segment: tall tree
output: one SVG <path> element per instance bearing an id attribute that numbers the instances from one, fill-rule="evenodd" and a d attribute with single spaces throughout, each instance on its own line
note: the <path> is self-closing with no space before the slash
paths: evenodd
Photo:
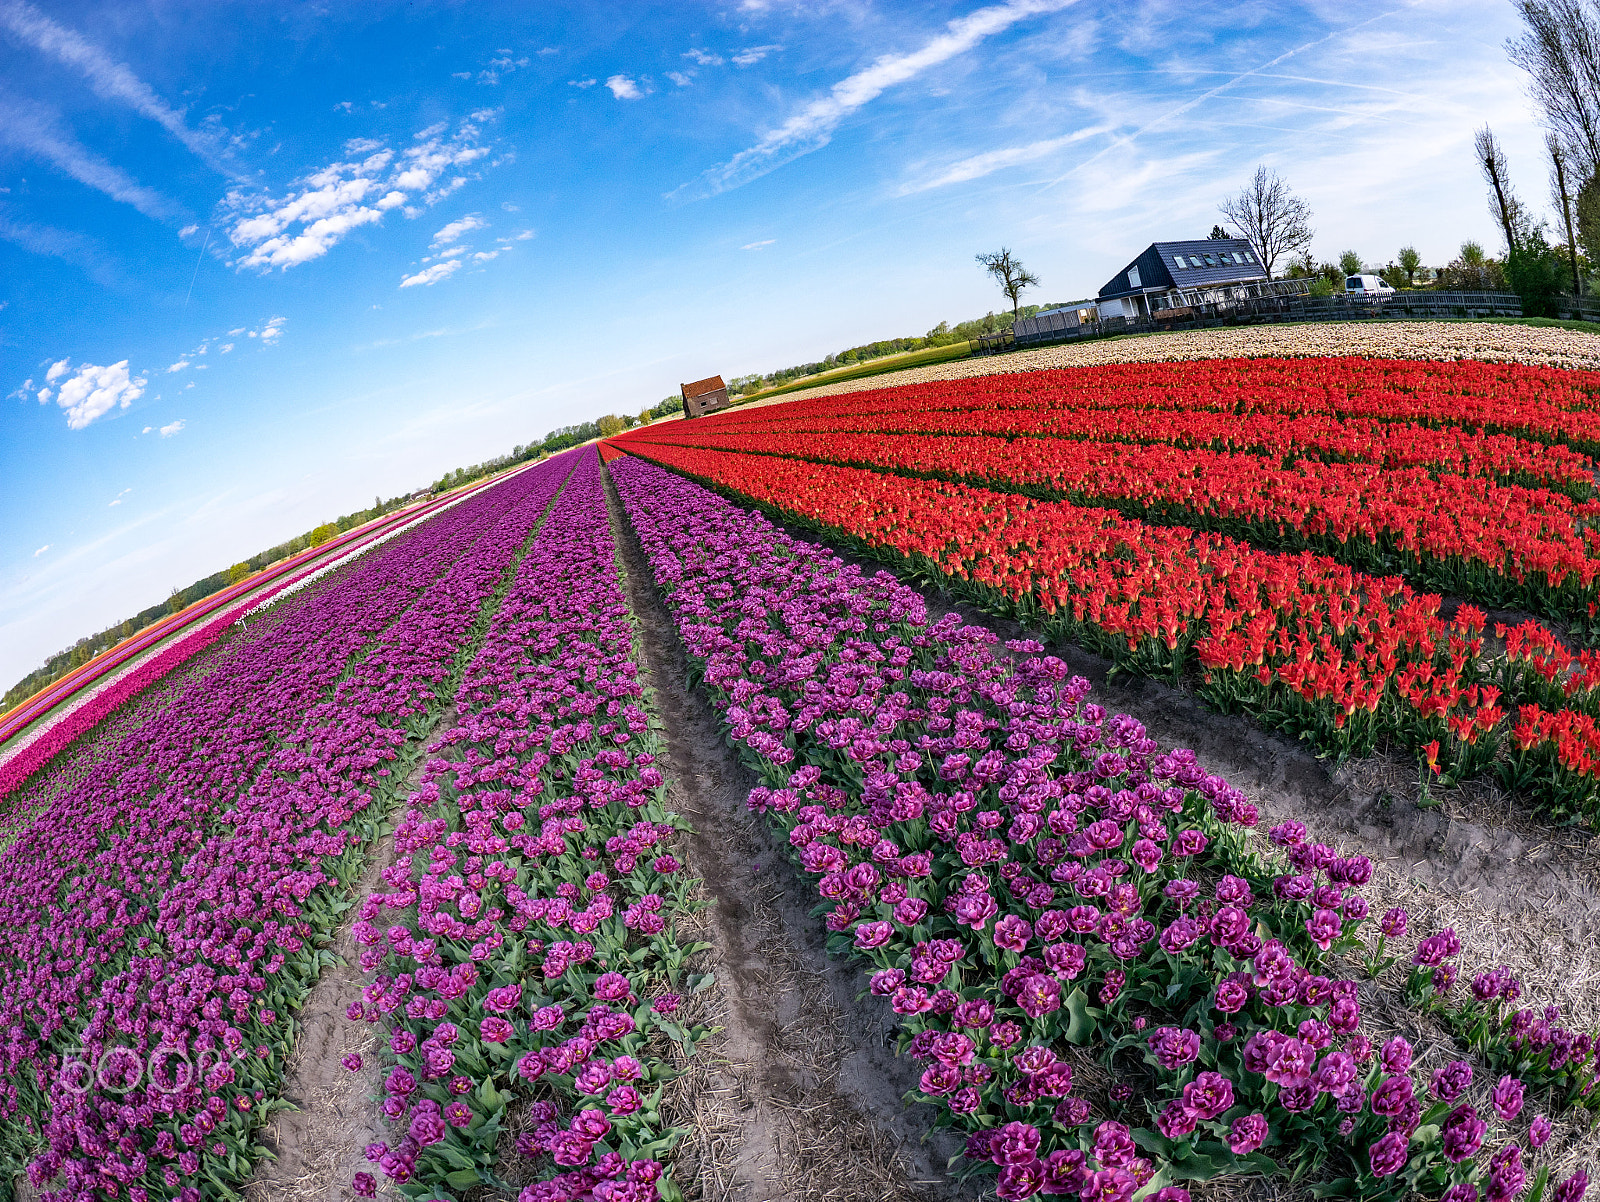
<path id="1" fill-rule="evenodd" d="M 1362 273 L 1363 262 L 1360 255 L 1352 250 L 1347 250 L 1341 253 L 1339 260 L 1340 269 L 1346 276 L 1357 275 Z"/>
<path id="2" fill-rule="evenodd" d="M 999 251 L 975 256 L 976 261 L 995 277 L 996 281 L 1013 304 L 1014 322 L 1017 318 L 1021 292 L 1028 287 L 1037 286 L 1040 282 L 1039 278 L 1025 268 L 1021 262 L 1012 255 L 1008 248 L 1002 247 Z"/>
<path id="3" fill-rule="evenodd" d="M 1573 295 L 1581 296 L 1582 288 L 1577 259 L 1577 250 L 1574 223 L 1573 200 L 1568 181 L 1567 156 L 1558 138 L 1551 132 L 1546 139 L 1547 150 L 1551 158 L 1552 174 L 1552 198 L 1557 201 L 1564 221 Z"/>
<path id="4" fill-rule="evenodd" d="M 1214 224 L 1208 238 L 1214 240 L 1221 240 L 1230 238 L 1232 236 L 1221 224 Z"/>
<path id="5" fill-rule="evenodd" d="M 1401 248 L 1397 256 L 1397 261 L 1400 267 L 1406 274 L 1407 286 L 1414 286 L 1415 274 L 1421 263 L 1420 255 L 1414 246 L 1407 245 Z"/>
<path id="6" fill-rule="evenodd" d="M 1508 39 L 1507 50 L 1512 61 L 1529 73 L 1529 92 L 1545 121 L 1579 168 L 1578 177 L 1587 179 L 1600 170 L 1600 0 L 1512 0 L 1526 25 L 1521 37 Z"/>
<path id="7" fill-rule="evenodd" d="M 1522 223 L 1522 208 L 1512 189 L 1506 157 L 1488 125 L 1475 132 L 1474 141 L 1475 156 L 1481 173 L 1489 188 L 1489 212 L 1501 226 L 1506 242 L 1508 255 L 1514 252 L 1519 244 L 1519 228 Z"/>
<path id="8" fill-rule="evenodd" d="M 1219 208 L 1234 234 L 1249 241 L 1270 278 L 1276 260 L 1308 246 L 1314 234 L 1310 226 L 1311 211 L 1307 203 L 1292 193 L 1285 181 L 1263 164 L 1258 167 L 1249 183 L 1237 195 L 1226 200 Z"/>

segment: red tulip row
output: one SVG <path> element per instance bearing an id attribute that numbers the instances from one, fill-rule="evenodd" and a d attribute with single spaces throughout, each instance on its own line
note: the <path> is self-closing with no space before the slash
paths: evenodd
<path id="1" fill-rule="evenodd" d="M 1337 755 L 1366 754 L 1387 738 L 1419 749 L 1437 742 L 1433 758 L 1453 777 L 1486 771 L 1508 731 L 1497 663 L 1483 653 L 1483 614 L 1465 605 L 1448 621 L 1439 616 L 1439 597 L 1416 593 L 1397 578 L 1361 575 L 1323 556 L 1269 554 L 1224 536 L 1145 524 L 1111 512 L 977 488 L 777 457 L 660 445 L 635 437 L 619 440 L 625 449 L 858 544 L 864 549 L 1111 657 L 1125 670 L 1175 677 L 1198 668 L 1200 696 L 1226 712 L 1246 712 Z M 1508 768 L 1526 790 L 1560 810 L 1600 808 L 1600 779 L 1585 771 L 1582 794 L 1534 769 L 1542 744 L 1509 746 Z"/>
<path id="2" fill-rule="evenodd" d="M 1275 550 L 1311 550 L 1367 572 L 1401 572 L 1420 585 L 1463 594 L 1486 605 L 1529 609 L 1556 618 L 1590 618 L 1600 600 L 1600 533 L 1587 525 L 1600 517 L 1600 503 L 1576 503 L 1562 493 L 1428 472 L 1420 468 L 1389 470 L 1371 463 L 1322 463 L 1306 460 L 1285 469 L 1275 458 L 1172 447 L 1046 439 L 783 431 L 719 433 L 714 425 L 695 422 L 680 430 L 642 431 L 634 438 L 803 458 L 925 475 L 1115 508 L 1129 516 L 1232 535 Z"/>
<path id="3" fill-rule="evenodd" d="M 1277 459 L 1370 464 L 1387 469 L 1419 468 L 1511 484 L 1558 489 L 1581 501 L 1593 495 L 1594 481 L 1590 459 L 1569 448 L 1507 435 L 1371 418 L 1342 419 L 1328 414 L 1302 415 L 1088 407 L 1077 409 L 932 409 L 919 406 L 902 410 L 824 414 L 803 403 L 758 411 L 768 419 L 710 423 L 717 432 L 788 434 L 793 432 L 972 435 L 1140 444 L 1167 444 L 1186 449 L 1267 455 Z M 670 439 L 690 432 L 670 424 L 657 431 Z"/>
<path id="4" fill-rule="evenodd" d="M 950 410 L 973 411 L 1069 412 L 1087 409 L 1333 417 L 1344 420 L 1365 418 L 1512 435 L 1592 453 L 1600 449 L 1600 413 L 1594 408 L 1600 373 L 1499 363 L 1345 359 L 1227 359 L 1198 362 L 1125 364 L 997 375 L 865 391 L 784 405 L 731 411 L 711 419 L 718 428 L 756 428 L 781 414 L 804 411 L 812 418 Z"/>

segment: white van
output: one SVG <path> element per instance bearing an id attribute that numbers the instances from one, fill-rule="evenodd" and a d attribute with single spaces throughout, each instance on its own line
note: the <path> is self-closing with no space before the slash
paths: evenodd
<path id="1" fill-rule="evenodd" d="M 1383 281 L 1378 276 L 1369 274 L 1350 275 L 1346 279 L 1346 294 L 1394 294 L 1395 289 Z"/>

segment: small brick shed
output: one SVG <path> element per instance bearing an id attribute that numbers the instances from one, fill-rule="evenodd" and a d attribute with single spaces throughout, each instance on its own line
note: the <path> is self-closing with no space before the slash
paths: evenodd
<path id="1" fill-rule="evenodd" d="M 685 418 L 694 418 L 726 408 L 730 404 L 726 386 L 721 376 L 717 375 L 691 383 L 681 384 Z"/>

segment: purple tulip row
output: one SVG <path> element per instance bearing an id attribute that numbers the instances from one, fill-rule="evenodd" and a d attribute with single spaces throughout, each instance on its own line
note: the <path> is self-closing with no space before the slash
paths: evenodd
<path id="1" fill-rule="evenodd" d="M 917 1097 L 968 1135 L 966 1169 L 996 1171 L 999 1197 L 1066 1196 L 1121 1202 L 1143 1189 L 1160 1202 L 1186 1202 L 1184 1181 L 1252 1171 L 1321 1178 L 1340 1197 L 1511 1200 L 1528 1184 L 1524 1156 L 1550 1135 L 1542 1115 L 1526 1127 L 1525 1099 L 1551 1079 L 1552 1014 L 1508 1038 L 1521 985 L 1505 975 L 1473 983 L 1487 1056 L 1422 1072 L 1404 1038 L 1375 1045 L 1361 1030 L 1374 987 L 1338 977 L 1333 956 L 1359 948 L 1371 862 L 1310 841 L 1299 823 L 1274 827 L 1270 861 L 1245 848 L 1257 810 L 1186 751 L 1163 752 L 1136 721 L 1093 704 L 1087 683 L 1028 639 L 1006 644 L 952 616 L 930 623 L 922 598 L 884 571 L 868 578 L 827 552 L 654 465 L 626 456 L 608 465 L 689 654 L 734 743 L 763 780 L 749 800 L 778 826 L 826 909 L 831 948 L 870 962 L 869 991 L 886 999 L 901 1023 L 900 1048 L 925 1064 Z M 1460 944 L 1446 931 L 1418 944 L 1409 992 L 1447 994 Z M 1595 1066 L 1590 1038 L 1566 1032 L 1555 1070 L 1592 1092 Z M 1076 1088 L 1085 1060 L 1099 1060 L 1115 1083 L 1106 1092 Z M 1559 1202 L 1576 1202 L 1588 1184 L 1582 1171 L 1553 1188 Z M 1405 913 L 1393 910 L 1380 923 L 1387 939 L 1405 936 Z M 1472 1083 L 1486 1063 L 1508 1067 L 1490 1091 Z"/>
<path id="2" fill-rule="evenodd" d="M 354 930 L 371 983 L 348 1017 L 385 1026 L 390 1038 L 381 1106 L 395 1133 L 367 1148 L 367 1158 L 408 1197 L 450 1197 L 477 1186 L 519 1192 L 520 1202 L 634 1202 L 680 1196 L 658 1159 L 679 1136 L 660 1115 L 670 1042 L 689 1052 L 702 1032 L 673 1021 L 682 993 L 704 980 L 688 975 L 673 924 L 694 884 L 670 852 L 675 817 L 666 811 L 658 745 L 645 704 L 595 450 L 588 447 L 525 558 L 456 694 L 460 724 L 441 739 L 395 837 L 403 859 L 361 908 Z M 536 1180 L 508 1179 L 501 1152 L 514 1142 L 518 1162 L 540 1164 Z M 357 1195 L 371 1196 L 377 1178 L 364 1171 L 352 1183 Z"/>
<path id="3" fill-rule="evenodd" d="M 191 1202 L 248 1178 L 254 1158 L 253 1131 L 273 1105 L 294 1029 L 290 1015 L 332 956 L 319 948 L 351 903 L 345 900 L 415 752 L 406 749 L 442 709 L 500 586 L 572 462 L 570 457 L 510 479 L 449 510 L 280 606 L 273 616 L 233 639 L 210 665 L 93 760 L 6 849 L 0 879 L 0 1029 L 6 1030 L 0 1136 L 9 1159 L 30 1159 L 29 1174 L 51 1200 L 179 1197 Z"/>
<path id="4" fill-rule="evenodd" d="M 0 813 L 0 833 L 20 816 L 11 804 L 20 800 L 26 783 L 55 757 L 73 746 L 117 709 L 220 640 L 235 621 L 233 612 L 228 612 L 182 637 L 93 695 L 0 766 L 0 797 L 6 805 Z M 259 595 L 258 604 L 263 606 L 317 571 L 309 569 L 286 578 Z M 21 815 L 29 813 L 24 802 Z"/>

